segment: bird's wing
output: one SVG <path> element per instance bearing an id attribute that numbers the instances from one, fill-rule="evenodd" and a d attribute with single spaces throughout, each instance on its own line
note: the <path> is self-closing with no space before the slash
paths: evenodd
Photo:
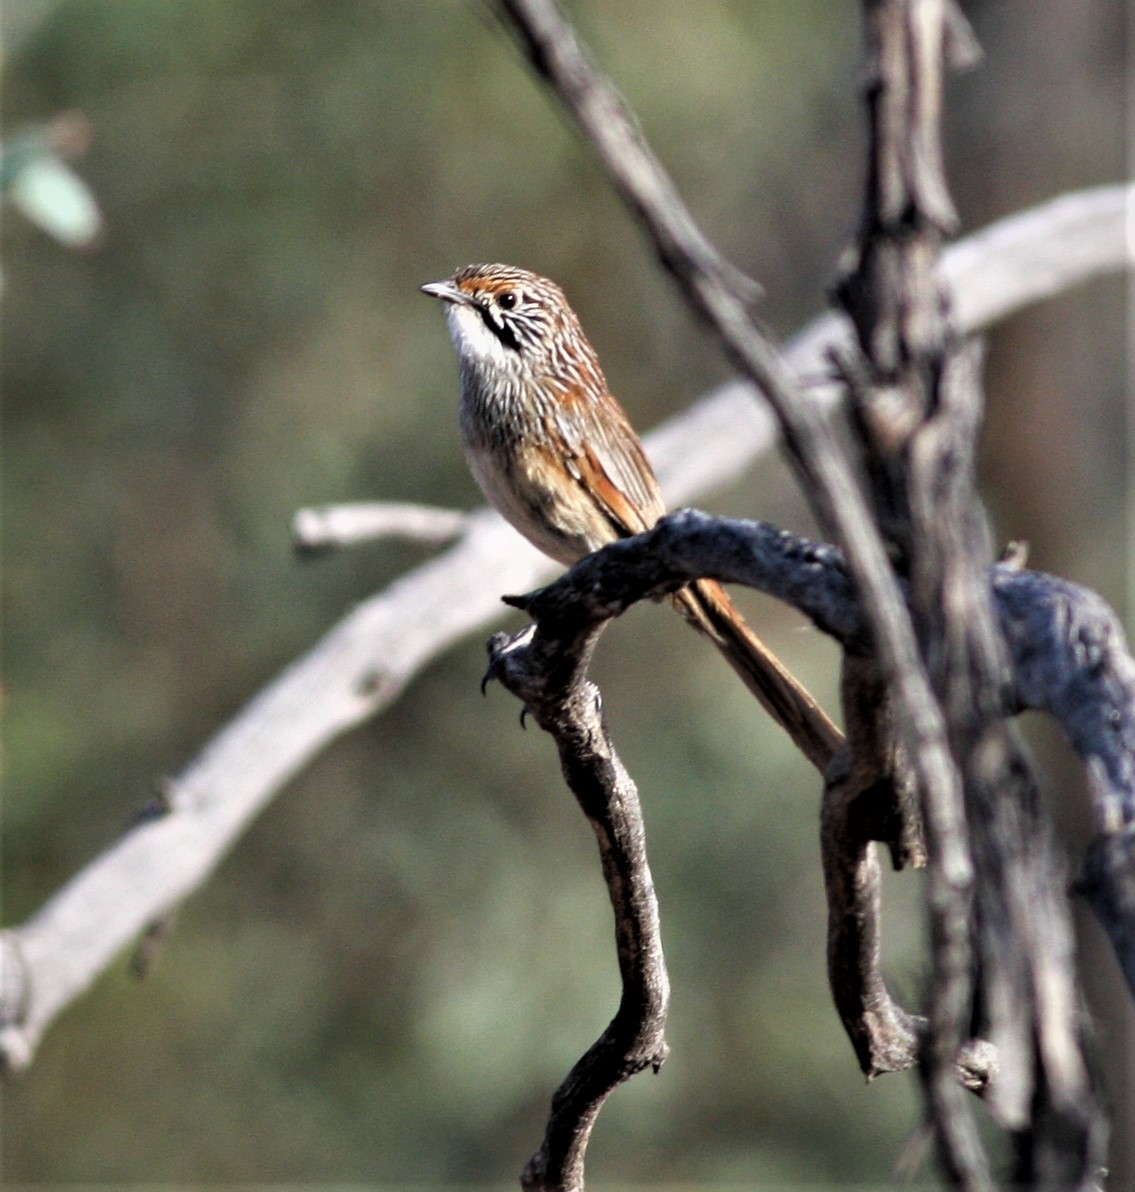
<path id="1" fill-rule="evenodd" d="M 569 448 L 565 464 L 582 486 L 595 500 L 619 537 L 641 533 L 652 527 L 665 512 L 665 504 L 651 465 L 640 442 L 623 410 L 609 394 L 601 400 L 578 397 L 558 404 L 554 415 L 559 439 Z"/>

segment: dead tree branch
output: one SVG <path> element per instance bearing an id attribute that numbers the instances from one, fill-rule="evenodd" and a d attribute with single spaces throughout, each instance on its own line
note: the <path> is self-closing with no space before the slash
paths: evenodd
<path id="1" fill-rule="evenodd" d="M 310 507 L 298 510 L 293 519 L 293 543 L 298 553 L 313 554 L 337 548 L 350 547 L 384 538 L 398 538 L 433 544 L 444 544 L 458 539 L 468 525 L 469 515 L 456 510 L 413 504 L 374 501 Z"/>
<path id="2" fill-rule="evenodd" d="M 838 293 L 855 326 L 859 351 L 845 367 L 873 512 L 899 574 L 910 576 L 911 620 L 950 759 L 935 781 L 918 784 L 928 857 L 928 895 L 933 967 L 923 1070 L 928 1109 L 944 1168 L 959 1188 L 990 1187 L 990 1166 L 955 1077 L 956 1055 L 977 1020 L 999 1050 L 999 1074 L 987 1097 L 1001 1124 L 1015 1135 L 1018 1181 L 1027 1186 L 1077 1187 L 1087 1183 L 1101 1162 L 1106 1128 L 1085 1060 L 1069 911 L 1034 776 L 1008 718 L 1014 705 L 1005 688 L 1006 654 L 986 576 L 992 553 L 985 516 L 975 493 L 974 458 L 983 405 L 978 351 L 960 342 L 953 328 L 951 298 L 937 271 L 942 242 L 956 222 L 945 181 L 939 140 L 948 4 L 942 0 L 867 0 L 864 7 L 867 34 L 870 167 L 854 266 L 841 282 Z M 896 703 L 891 708 L 899 735 L 912 710 Z"/>
<path id="3" fill-rule="evenodd" d="M 668 1054 L 664 1036 L 669 987 L 661 943 L 658 906 L 646 856 L 644 824 L 635 786 L 616 754 L 608 733 L 598 689 L 586 679 L 586 669 L 603 622 L 582 623 L 572 609 L 562 625 L 542 624 L 513 638 L 501 633 L 491 639 L 489 677 L 500 680 L 556 742 L 565 778 L 595 832 L 616 926 L 616 942 L 622 989 L 618 1011 L 602 1035 L 574 1066 L 554 1096 L 544 1140 L 523 1171 L 522 1184 L 529 1188 L 582 1189 L 585 1152 L 592 1128 L 605 1101 L 618 1085 L 648 1067 L 657 1073 Z M 526 600 L 509 601 L 528 611 Z"/>
<path id="4" fill-rule="evenodd" d="M 694 579 L 706 577 L 757 589 L 794 607 L 854 659 L 870 658 L 870 626 L 854 587 L 845 557 L 838 549 L 759 521 L 718 518 L 688 509 L 666 516 L 649 533 L 614 543 L 577 564 L 555 582 L 524 597 L 509 599 L 537 620 L 543 656 L 550 661 L 559 652 L 577 666 L 575 641 L 641 600 L 657 600 Z M 1062 578 L 1026 569 L 1014 561 L 992 564 L 983 578 L 998 633 L 1005 645 L 1007 669 L 1001 684 L 1005 705 L 1013 714 L 1032 709 L 1052 716 L 1093 777 L 1099 819 L 1124 827 L 1135 822 L 1135 663 L 1117 615 L 1097 593 Z M 1135 951 L 1116 952 L 1122 966 L 1135 965 Z M 904 602 L 912 608 L 910 586 L 903 582 Z M 1135 930 L 1135 920 L 1127 920 L 1128 932 Z"/>

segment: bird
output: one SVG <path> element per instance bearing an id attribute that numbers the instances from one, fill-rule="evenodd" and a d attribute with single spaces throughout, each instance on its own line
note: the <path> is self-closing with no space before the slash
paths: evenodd
<path id="1" fill-rule="evenodd" d="M 611 392 L 597 354 L 560 286 L 546 277 L 506 264 L 469 264 L 445 280 L 423 284 L 420 290 L 444 303 L 450 335 L 460 361 L 460 434 L 469 468 L 489 503 L 525 538 L 550 558 L 568 567 L 606 544 L 650 530 L 667 510 L 649 459 L 623 408 Z M 681 615 L 716 647 L 754 695 L 822 773 L 843 737 L 815 700 L 755 634 L 718 581 L 699 579 L 675 592 L 672 598 Z"/>

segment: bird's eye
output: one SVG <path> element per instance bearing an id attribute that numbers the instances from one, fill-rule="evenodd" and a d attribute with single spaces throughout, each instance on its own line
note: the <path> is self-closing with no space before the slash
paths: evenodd
<path id="1" fill-rule="evenodd" d="M 507 291 L 499 295 L 498 300 L 498 304 L 501 309 L 507 311 L 514 309 L 517 303 L 517 295 L 513 292 Z"/>

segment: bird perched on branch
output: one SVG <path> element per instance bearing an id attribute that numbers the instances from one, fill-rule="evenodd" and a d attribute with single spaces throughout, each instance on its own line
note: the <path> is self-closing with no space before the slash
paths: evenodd
<path id="1" fill-rule="evenodd" d="M 659 486 L 641 443 L 621 406 L 611 393 L 597 355 L 560 288 L 549 279 L 503 264 L 476 264 L 461 268 L 452 278 L 420 287 L 445 304 L 450 333 L 459 357 L 461 381 L 460 422 L 465 454 L 474 476 L 489 502 L 528 540 L 551 558 L 568 566 L 610 542 L 649 530 L 666 511 Z M 817 767 L 824 769 L 841 736 L 817 703 L 748 626 L 720 583 L 702 578 L 675 593 L 674 603 L 685 619 L 713 643 L 762 704 Z"/>

